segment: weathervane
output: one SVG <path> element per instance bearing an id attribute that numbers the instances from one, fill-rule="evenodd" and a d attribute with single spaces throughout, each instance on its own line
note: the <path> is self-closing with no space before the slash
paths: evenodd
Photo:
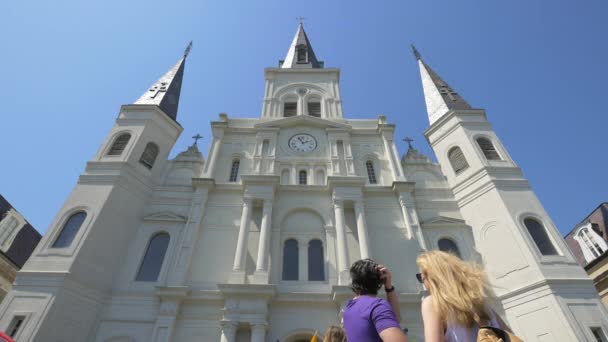
<path id="1" fill-rule="evenodd" d="M 203 138 L 203 136 L 201 136 L 201 135 L 197 133 L 196 135 L 192 137 L 194 140 L 194 144 L 192 145 L 197 145 L 197 142 L 198 140 Z"/>
<path id="2" fill-rule="evenodd" d="M 304 20 L 305 20 L 305 18 L 301 16 L 298 16 L 296 19 L 298 20 L 300 25 L 302 25 Z"/>

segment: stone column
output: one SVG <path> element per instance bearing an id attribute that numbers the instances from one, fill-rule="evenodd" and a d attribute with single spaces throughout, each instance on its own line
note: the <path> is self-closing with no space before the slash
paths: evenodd
<path id="1" fill-rule="evenodd" d="M 238 238 L 233 267 L 233 274 L 231 277 L 231 282 L 236 283 L 240 283 L 244 282 L 245 272 L 245 259 L 247 251 L 249 227 L 251 218 L 252 206 L 252 198 L 244 198 Z"/>
<path id="2" fill-rule="evenodd" d="M 399 193 L 399 200 L 405 225 L 407 238 L 410 239 L 415 236 L 418 239 L 420 247 L 424 250 L 428 249 L 427 248 L 426 243 L 424 237 L 420 228 L 419 221 L 416 210 L 414 206 L 413 201 L 410 201 L 411 197 L 408 193 Z"/>
<path id="3" fill-rule="evenodd" d="M 256 283 L 268 283 L 268 261 L 271 232 L 272 222 L 271 224 L 273 202 L 269 199 L 265 199 L 263 202 L 263 212 L 258 247 L 258 252 L 256 266 L 256 270 L 254 276 Z"/>
<path id="4" fill-rule="evenodd" d="M 221 331 L 221 335 L 220 342 L 235 342 L 236 338 L 236 334 L 238 325 L 238 322 L 230 321 L 222 321 L 221 324 L 222 329 Z"/>
<path id="5" fill-rule="evenodd" d="M 267 326 L 266 324 L 256 323 L 252 324 L 251 325 L 251 342 L 265 342 L 265 338 Z"/>
<path id="6" fill-rule="evenodd" d="M 214 174 L 215 167 L 219 156 L 219 152 L 221 145 L 222 141 L 221 136 L 218 137 L 214 136 L 211 147 L 207 162 L 204 168 L 204 178 L 213 178 Z"/>
<path id="7" fill-rule="evenodd" d="M 390 140 L 386 135 L 390 134 L 387 132 L 383 132 L 382 136 L 383 144 L 385 152 L 385 156 L 389 159 L 391 166 L 391 170 L 395 181 L 401 179 L 398 162 L 395 158 L 394 152 L 392 147 L 393 143 L 391 138 Z"/>
<path id="8" fill-rule="evenodd" d="M 307 178 L 308 176 L 308 184 L 313 185 L 317 185 L 316 183 L 314 171 L 314 166 L 312 165 L 308 165 Z"/>
<path id="9" fill-rule="evenodd" d="M 298 243 L 298 281 L 308 281 L 308 269 L 307 267 L 308 263 L 307 257 L 308 253 L 307 252 L 309 240 L 305 238 L 301 237 L 297 239 Z"/>
<path id="10" fill-rule="evenodd" d="M 296 185 L 299 184 L 298 179 L 297 168 L 295 163 L 292 163 L 291 166 L 291 170 L 290 174 L 291 182 L 292 185 Z"/>
<path id="11" fill-rule="evenodd" d="M 355 201 L 355 212 L 357 223 L 357 229 L 359 241 L 360 249 L 360 254 L 362 259 L 370 258 L 369 245 L 368 232 L 366 222 L 364 202 L 360 199 Z"/>
<path id="12" fill-rule="evenodd" d="M 342 200 L 334 199 L 335 228 L 336 230 L 337 259 L 338 263 L 339 285 L 346 285 L 348 281 L 348 271 L 349 267 L 348 262 L 348 255 L 347 248 L 345 227 L 344 220 L 344 205 Z"/>

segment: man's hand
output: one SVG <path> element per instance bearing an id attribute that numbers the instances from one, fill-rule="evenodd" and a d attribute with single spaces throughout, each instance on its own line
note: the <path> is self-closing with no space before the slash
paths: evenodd
<path id="1" fill-rule="evenodd" d="M 378 265 L 378 269 L 380 273 L 381 281 L 382 279 L 383 283 L 385 289 L 389 289 L 393 287 L 392 280 L 392 275 L 389 269 L 383 265 Z"/>

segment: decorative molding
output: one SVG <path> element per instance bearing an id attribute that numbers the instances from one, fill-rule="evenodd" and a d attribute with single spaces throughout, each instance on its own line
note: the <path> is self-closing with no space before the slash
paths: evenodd
<path id="1" fill-rule="evenodd" d="M 460 219 L 443 216 L 438 216 L 421 222 L 421 226 L 425 228 L 448 227 L 461 227 L 466 226 L 466 222 L 464 220 Z"/>
<path id="2" fill-rule="evenodd" d="M 159 212 L 148 215 L 143 217 L 144 222 L 145 221 L 154 221 L 175 222 L 180 222 L 185 223 L 187 218 L 167 211 L 162 211 L 164 212 Z"/>

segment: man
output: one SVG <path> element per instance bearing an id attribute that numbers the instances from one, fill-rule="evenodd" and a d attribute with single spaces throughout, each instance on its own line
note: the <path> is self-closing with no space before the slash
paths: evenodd
<path id="1" fill-rule="evenodd" d="M 400 318 L 400 312 L 398 298 L 392 282 L 392 276 L 388 268 L 369 259 L 365 259 L 354 262 L 350 269 L 350 275 L 352 280 L 351 287 L 356 296 L 347 303 L 343 316 L 344 326 L 348 342 L 408 342 L 408 338 L 401 329 L 399 324 Z M 387 300 L 377 297 L 378 291 L 383 285 L 387 296 Z"/>

